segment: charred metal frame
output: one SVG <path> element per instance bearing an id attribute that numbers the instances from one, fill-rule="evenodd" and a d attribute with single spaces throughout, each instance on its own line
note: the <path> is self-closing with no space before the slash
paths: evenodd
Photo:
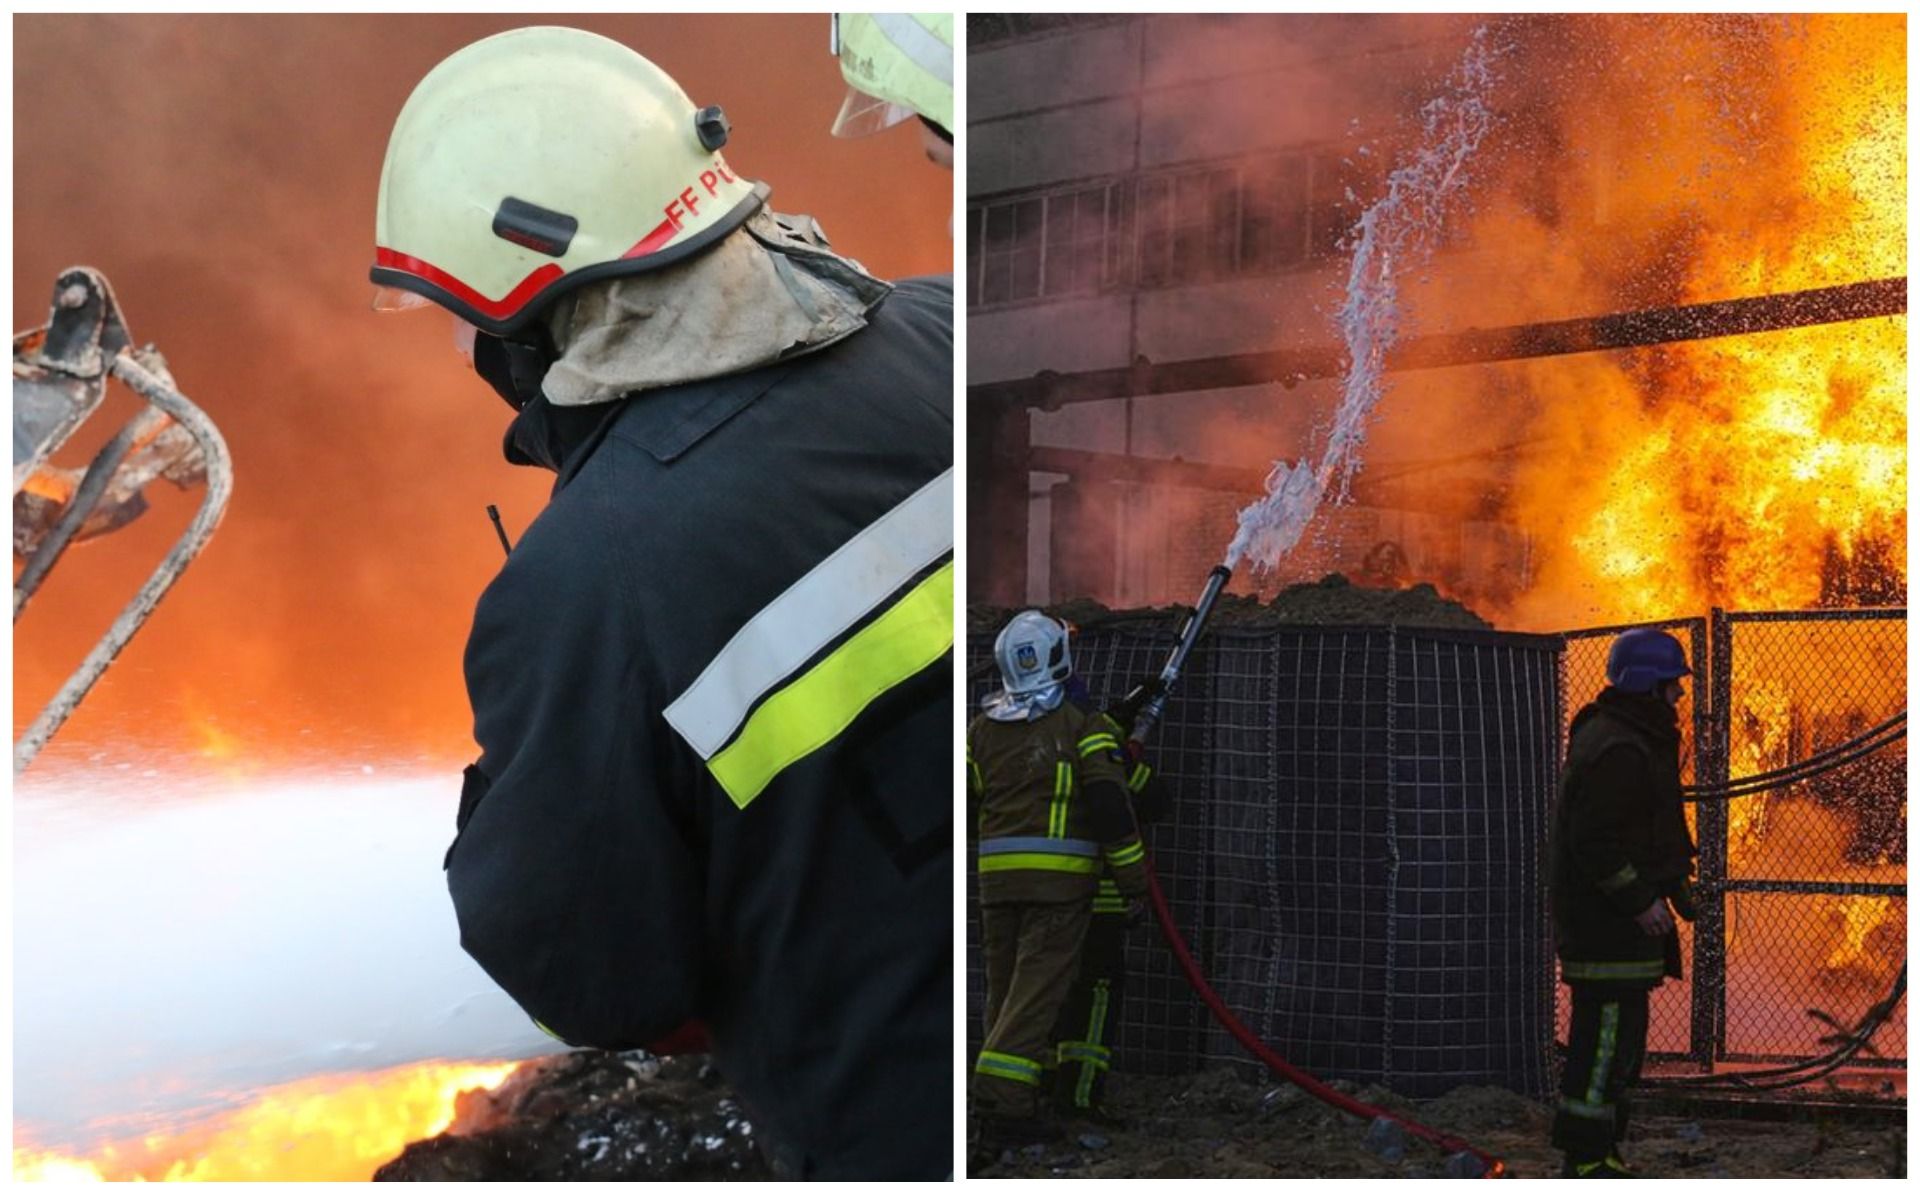
<path id="1" fill-rule="evenodd" d="M 110 479 L 130 451 L 172 422 L 187 430 L 204 456 L 207 489 L 190 524 L 110 627 L 14 746 L 14 771 L 19 775 L 65 722 L 209 540 L 223 516 L 232 492 L 232 457 L 214 423 L 161 372 L 142 363 L 132 347 L 105 279 L 90 268 L 73 268 L 58 279 L 45 343 L 36 357 L 40 366 L 77 380 L 99 380 L 103 390 L 106 375 L 119 379 L 149 404 L 97 453 L 68 507 L 15 582 L 14 622 L 107 490 Z M 93 409 L 91 405 L 57 439 L 63 442 Z M 16 469 L 16 492 L 22 482 Z"/>
<path id="2" fill-rule="evenodd" d="M 1264 471 L 1032 446 L 1030 413 L 1083 402 L 1278 384 L 1290 388 L 1305 380 L 1337 377 L 1345 370 L 1345 351 L 1336 347 L 1314 347 L 1153 363 L 1142 356 L 1132 366 L 1070 373 L 1043 371 L 1029 378 L 968 386 L 970 553 L 984 586 L 971 599 L 1009 606 L 1026 602 L 1027 475 L 1034 470 L 1061 471 L 1080 478 L 1139 479 L 1253 495 L 1260 492 Z M 1559 321 L 1470 330 L 1408 339 L 1389 356 L 1386 370 L 1399 371 L 1511 361 L 1741 335 L 1906 314 L 1905 276 L 1840 286 Z"/>

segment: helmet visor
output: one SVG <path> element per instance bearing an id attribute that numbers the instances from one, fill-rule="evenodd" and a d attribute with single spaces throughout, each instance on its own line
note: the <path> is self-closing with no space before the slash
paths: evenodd
<path id="1" fill-rule="evenodd" d="M 845 99 L 831 131 L 834 136 L 845 138 L 857 138 L 873 134 L 912 118 L 916 115 L 913 109 L 904 105 L 896 104 L 849 87 Z"/>
<path id="2" fill-rule="evenodd" d="M 431 307 L 435 304 L 426 297 L 417 293 L 390 285 L 380 285 L 375 287 L 371 306 L 374 311 L 385 312 L 392 312 Z"/>

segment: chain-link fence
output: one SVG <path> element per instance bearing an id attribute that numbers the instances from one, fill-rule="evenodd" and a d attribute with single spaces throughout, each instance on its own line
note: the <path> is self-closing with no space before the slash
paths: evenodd
<path id="1" fill-rule="evenodd" d="M 1790 1061 L 1818 1054 L 1888 993 L 1905 960 L 1905 745 L 1897 740 L 1801 782 L 1746 796 L 1717 794 L 1728 782 L 1801 763 L 1905 713 L 1905 610 L 1837 610 L 1731 614 L 1659 623 L 1687 645 L 1696 673 L 1680 709 L 1684 783 L 1705 789 L 1687 808 L 1699 848 L 1700 922 L 1680 927 L 1686 985 L 1661 987 L 1652 996 L 1649 1050 L 1655 1058 L 1698 1065 Z M 1613 636 L 1629 626 L 1569 632 L 1562 670 L 1563 728 L 1574 709 L 1605 686 L 1605 657 Z M 1856 1064 L 1905 1065 L 1904 1001 Z M 1565 1039 L 1569 997 L 1562 986 L 1556 999 L 1556 1031 Z"/>
<path id="2" fill-rule="evenodd" d="M 1217 632 L 1200 643 L 1149 751 L 1176 798 L 1171 819 L 1145 832 L 1175 915 L 1223 999 L 1265 1040 L 1305 1069 L 1332 1077 L 1381 1081 L 1411 1096 L 1435 1095 L 1465 1083 L 1492 1083 L 1535 1094 L 1547 1087 L 1551 981 L 1542 861 L 1556 762 L 1557 639 L 1491 633 L 1314 627 Z M 1157 937 L 1129 941 L 1130 982 L 1115 1047 L 1123 1069 L 1162 1074 L 1245 1057 L 1191 995 Z M 1076 643 L 1076 669 L 1094 697 L 1109 698 L 1156 672 L 1173 642 L 1171 629 L 1143 626 L 1089 630 Z M 970 643 L 969 682 L 974 707 L 994 685 L 989 638 Z M 983 979 L 970 952 L 970 1033 L 975 1042 Z"/>
<path id="3" fill-rule="evenodd" d="M 1723 952 L 1719 963 L 1704 963 L 1697 986 L 1709 992 L 1697 1006 L 1716 1062 L 1769 1062 L 1818 1055 L 1839 1026 L 1849 1027 L 1888 994 L 1906 959 L 1906 746 L 1902 737 L 1801 781 L 1702 807 L 1702 878 L 1718 884 L 1717 902 L 1704 909 L 1702 934 L 1717 933 Z M 1712 736 L 1733 780 L 1802 763 L 1903 716 L 1906 708 L 1906 626 L 1904 609 L 1713 614 Z M 1906 1040 L 1904 1001 L 1857 1063 L 1905 1066 Z"/>

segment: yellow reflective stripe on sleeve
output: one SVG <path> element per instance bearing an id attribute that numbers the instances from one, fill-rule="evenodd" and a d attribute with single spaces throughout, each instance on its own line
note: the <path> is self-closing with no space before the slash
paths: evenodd
<path id="1" fill-rule="evenodd" d="M 970 749 L 967 753 L 966 760 L 969 771 L 970 786 L 975 793 L 983 795 L 985 791 L 984 776 L 978 764 L 972 759 Z"/>
<path id="2" fill-rule="evenodd" d="M 1630 885 L 1638 880 L 1637 872 L 1632 864 L 1628 863 L 1617 872 L 1605 879 L 1600 881 L 1598 885 L 1601 889 L 1608 891 L 1617 891 Z"/>
<path id="3" fill-rule="evenodd" d="M 1100 866 L 1095 859 L 1072 855 L 1029 852 L 1017 852 L 984 856 L 979 861 L 978 871 L 985 873 L 1014 870 L 1047 870 L 1073 874 L 1095 874 Z"/>
<path id="4" fill-rule="evenodd" d="M 1136 764 L 1128 780 L 1128 789 L 1137 794 L 1144 788 L 1151 775 L 1151 770 L 1144 762 Z"/>
<path id="5" fill-rule="evenodd" d="M 790 684 L 770 696 L 747 721 L 738 739 L 708 761 L 710 771 L 739 808 L 744 809 L 781 771 L 836 738 L 875 699 L 939 659 L 953 644 L 954 562 L 948 561 L 882 614 Z"/>
<path id="6" fill-rule="evenodd" d="M 1107 862 L 1116 867 L 1124 867 L 1140 861 L 1144 858 L 1144 847 L 1137 838 L 1131 840 L 1117 848 L 1105 850 Z"/>
<path id="7" fill-rule="evenodd" d="M 1110 733 L 1098 732 L 1083 737 L 1077 744 L 1080 755 L 1083 759 L 1103 750 L 1117 750 L 1119 745 L 1118 740 Z"/>

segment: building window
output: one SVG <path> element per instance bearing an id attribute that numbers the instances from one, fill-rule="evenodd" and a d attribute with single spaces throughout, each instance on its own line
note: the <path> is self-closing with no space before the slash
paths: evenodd
<path id="1" fill-rule="evenodd" d="M 1253 273 L 1284 269 L 1304 262 L 1309 255 L 1307 187 L 1307 160 L 1297 155 L 1263 160 L 1247 167 L 1243 173 L 1240 217 L 1241 269 Z"/>
<path id="2" fill-rule="evenodd" d="M 981 275 L 981 304 L 992 304 L 1033 298 L 1039 294 L 1043 203 L 1038 198 L 988 206 L 985 210 Z"/>
<path id="3" fill-rule="evenodd" d="M 1314 156 L 1308 163 L 1311 172 L 1309 184 L 1309 255 L 1316 258 L 1336 256 L 1344 252 L 1344 243 L 1361 215 L 1362 208 L 1355 196 L 1368 187 L 1360 163 L 1336 154 L 1327 153 Z"/>
<path id="4" fill-rule="evenodd" d="M 1070 295 L 1097 292 L 1102 285 L 1106 243 L 1108 186 L 1054 195 L 1047 200 L 1045 235 L 1046 252 L 1043 291 L 1048 295 Z"/>
<path id="5" fill-rule="evenodd" d="M 1267 155 L 1226 164 L 1218 163 L 993 201 L 968 211 L 968 299 L 986 306 L 1050 297 L 1152 289 L 1289 270 L 1337 254 L 1360 209 L 1354 194 L 1367 189 L 1354 162 L 1327 151 Z"/>
<path id="6" fill-rule="evenodd" d="M 1139 287 L 1145 289 L 1164 287 L 1173 282 L 1172 181 L 1169 177 L 1141 179 L 1136 186 L 1136 280 Z"/>

